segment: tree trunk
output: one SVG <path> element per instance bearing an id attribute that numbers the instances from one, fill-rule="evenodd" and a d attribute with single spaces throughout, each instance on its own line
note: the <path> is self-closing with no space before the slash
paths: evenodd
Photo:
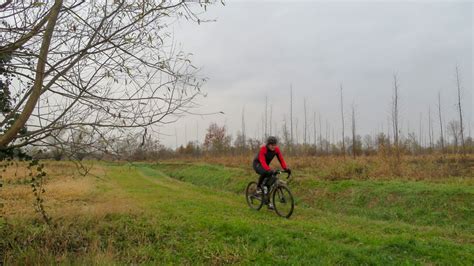
<path id="1" fill-rule="evenodd" d="M 458 101 L 458 106 L 460 122 L 460 133 L 462 152 L 463 157 L 465 154 L 465 148 L 464 135 L 463 118 L 462 114 L 461 97 L 461 87 L 460 83 L 458 66 L 456 66 L 456 77 L 457 83 Z"/>
<path id="2" fill-rule="evenodd" d="M 441 106 L 441 102 L 440 91 L 438 94 L 438 108 L 439 114 L 440 132 L 440 137 L 441 147 L 441 151 L 443 154 L 445 149 L 444 146 L 444 141 L 443 124 L 442 117 Z"/>
<path id="3" fill-rule="evenodd" d="M 36 71 L 35 78 L 31 92 L 31 94 L 28 99 L 22 112 L 12 125 L 4 134 L 0 136 L 0 147 L 6 147 L 10 142 L 14 140 L 20 131 L 25 125 L 32 113 L 40 97 L 42 89 L 44 77 L 45 77 L 45 67 L 47 63 L 49 48 L 59 12 L 62 6 L 63 2 L 62 0 L 56 0 L 48 16 L 48 20 L 42 41 Z"/>
<path id="4" fill-rule="evenodd" d="M 355 112 L 355 108 L 353 104 L 352 107 L 352 149 L 353 157 L 355 160 L 356 156 L 356 127 Z"/>
<path id="5" fill-rule="evenodd" d="M 342 153 L 345 158 L 346 149 L 345 148 L 345 127 L 344 118 L 343 101 L 343 88 L 341 83 L 340 88 L 340 96 L 341 114 L 342 132 Z"/>

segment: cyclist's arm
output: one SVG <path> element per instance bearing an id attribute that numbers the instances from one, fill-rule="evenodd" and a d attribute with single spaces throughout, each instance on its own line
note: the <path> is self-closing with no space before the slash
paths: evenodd
<path id="1" fill-rule="evenodd" d="M 285 161 L 283 157 L 279 148 L 280 147 L 276 147 L 275 152 L 276 150 L 277 157 L 280 163 L 281 167 L 285 170 L 287 170 L 287 166 Z"/>
<path id="2" fill-rule="evenodd" d="M 262 166 L 266 171 L 270 171 L 271 170 L 269 166 L 268 166 L 266 162 L 265 155 L 267 151 L 267 150 L 266 146 L 264 146 L 260 148 L 258 159 L 259 157 L 259 161 Z"/>

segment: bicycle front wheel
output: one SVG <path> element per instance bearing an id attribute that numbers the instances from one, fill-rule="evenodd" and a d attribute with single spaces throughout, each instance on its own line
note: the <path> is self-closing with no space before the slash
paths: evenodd
<path id="1" fill-rule="evenodd" d="M 263 205 L 262 195 L 257 194 L 257 183 L 255 182 L 250 182 L 247 187 L 246 190 L 246 200 L 250 208 L 257 210 L 260 210 Z"/>
<path id="2" fill-rule="evenodd" d="M 279 186 L 274 190 L 272 198 L 274 207 L 277 214 L 282 217 L 288 218 L 292 215 L 294 208 L 294 200 L 292 195 L 289 189 L 285 186 Z"/>

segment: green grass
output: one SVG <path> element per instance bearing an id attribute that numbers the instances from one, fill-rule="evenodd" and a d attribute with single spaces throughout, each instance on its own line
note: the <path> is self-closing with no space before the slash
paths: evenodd
<path id="1" fill-rule="evenodd" d="M 61 234 L 52 233 L 40 224 L 31 225 L 19 222 L 3 226 L 1 233 L 7 237 L 3 241 L 21 241 L 9 252 L 16 255 L 15 261 L 38 261 L 49 264 L 62 256 L 61 262 L 96 264 L 118 262 L 125 263 L 222 264 L 226 263 L 253 264 L 375 264 L 381 265 L 426 264 L 472 265 L 474 261 L 474 232 L 472 228 L 472 202 L 474 194 L 471 187 L 464 187 L 448 184 L 413 183 L 392 181 L 331 181 L 309 180 L 294 183 L 292 187 L 299 199 L 292 219 L 281 219 L 269 210 L 253 211 L 247 207 L 242 192 L 247 182 L 253 178 L 247 170 L 202 164 L 195 165 L 177 164 L 136 164 L 132 167 L 109 165 L 108 181 L 113 183 L 117 193 L 123 193 L 140 208 L 136 213 L 111 215 L 100 221 L 88 220 L 86 216 L 61 228 Z M 61 235 L 68 233 L 74 239 L 80 236 L 85 239 L 65 243 Z M 73 243 L 96 243 L 92 253 L 82 249 L 83 245 Z M 47 241 L 63 243 L 57 250 L 39 248 L 52 246 Z M 20 242 L 29 239 L 28 246 Z M 438 215 L 442 222 L 435 222 Z M 438 210 L 439 214 L 433 214 L 432 210 Z"/>
<path id="2" fill-rule="evenodd" d="M 398 221 L 420 225 L 442 225 L 470 231 L 474 231 L 474 187 L 460 183 L 446 182 L 448 183 L 434 183 L 418 181 L 408 181 L 386 180 L 382 181 L 370 180 L 338 180 L 332 181 L 305 176 L 301 181 L 297 174 L 292 188 L 299 204 L 303 206 L 310 207 L 327 212 L 333 212 L 348 215 L 355 215 L 377 220 Z M 169 163 L 151 165 L 155 168 L 174 178 L 201 186 L 206 186 L 217 189 L 240 193 L 244 190 L 249 181 L 256 179 L 256 175 L 247 169 L 231 168 L 216 165 L 200 164 Z"/>
<path id="3" fill-rule="evenodd" d="M 321 263 L 332 264 L 337 263 L 398 264 L 407 262 L 416 263 L 462 263 L 473 261 L 473 246 L 462 244 L 463 239 L 457 239 L 455 231 L 432 227 L 419 227 L 399 222 L 374 221 L 358 216 L 327 213 L 309 208 L 298 208 L 294 219 L 288 220 L 278 218 L 271 212 L 266 211 L 256 212 L 246 208 L 243 196 L 234 193 L 186 184 L 166 178 L 158 170 L 142 165 L 138 169 L 149 184 L 140 184 L 132 179 L 119 179 L 120 183 L 144 204 L 146 209 L 151 208 L 159 218 L 158 227 L 164 226 L 175 235 L 176 245 L 172 251 L 180 255 L 172 259 L 179 263 L 192 262 L 212 263 L 227 262 L 252 263 L 282 263 L 295 264 Z M 139 192 L 138 186 L 149 188 Z M 164 255 L 165 261 L 172 258 Z"/>
<path id="4" fill-rule="evenodd" d="M 249 173 L 243 169 L 227 167 L 219 165 L 204 164 L 202 163 L 198 164 L 176 163 L 158 163 L 151 165 L 143 164 L 140 166 L 147 166 L 160 171 L 173 178 L 200 186 L 205 186 L 221 190 L 225 190 L 235 192 L 237 193 L 243 191 L 247 186 L 249 178 Z"/>

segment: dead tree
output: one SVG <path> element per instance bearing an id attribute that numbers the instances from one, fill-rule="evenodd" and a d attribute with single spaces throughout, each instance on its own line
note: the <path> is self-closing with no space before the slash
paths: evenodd
<path id="1" fill-rule="evenodd" d="M 284 142 L 287 147 L 290 145 L 291 140 L 290 135 L 287 124 L 287 119 L 286 114 L 283 119 L 282 133 L 283 139 Z"/>
<path id="2" fill-rule="evenodd" d="M 322 126 L 321 117 L 321 113 L 319 113 L 319 138 L 320 150 L 322 153 L 323 149 L 322 134 Z"/>
<path id="3" fill-rule="evenodd" d="M 352 149 L 353 157 L 355 160 L 357 152 L 356 149 L 356 125 L 355 110 L 354 103 L 352 106 Z"/>
<path id="4" fill-rule="evenodd" d="M 326 154 L 329 154 L 329 136 L 330 132 L 329 131 L 329 126 L 330 128 L 328 120 L 326 118 L 326 132 L 325 130 L 326 136 L 325 140 L 326 144 Z"/>
<path id="5" fill-rule="evenodd" d="M 399 87 L 397 77 L 398 76 L 394 75 L 394 85 L 393 89 L 392 108 L 392 123 L 394 139 L 394 143 L 396 151 L 397 161 L 400 162 L 400 156 L 399 135 Z"/>
<path id="6" fill-rule="evenodd" d="M 461 87 L 459 75 L 459 70 L 457 65 L 456 68 L 456 76 L 457 86 L 458 104 L 457 102 L 458 107 L 460 124 L 460 137 L 462 150 L 462 154 L 464 157 L 465 153 L 465 149 L 464 134 L 463 117 L 462 113 L 461 96 Z"/>
<path id="7" fill-rule="evenodd" d="M 298 145 L 299 143 L 298 124 L 298 118 L 296 118 L 295 125 L 295 142 L 294 144 Z"/>
<path id="8" fill-rule="evenodd" d="M 291 83 L 290 86 L 290 137 L 291 141 L 290 146 L 290 150 L 292 150 L 292 146 L 294 142 L 293 131 L 293 89 Z"/>
<path id="9" fill-rule="evenodd" d="M 317 138 L 316 123 L 316 112 L 314 112 L 313 115 L 313 130 L 314 136 L 313 134 L 314 141 L 314 145 L 316 151 L 317 148 Z"/>
<path id="10" fill-rule="evenodd" d="M 341 83 L 340 88 L 340 100 L 341 114 L 342 132 L 342 151 L 344 158 L 345 156 L 346 151 L 345 146 L 345 126 L 344 117 L 343 100 L 343 88 Z"/>
<path id="11" fill-rule="evenodd" d="M 243 148 L 246 149 L 246 136 L 245 119 L 245 105 L 242 109 L 242 117 L 241 126 L 243 141 Z"/>
<path id="12" fill-rule="evenodd" d="M 443 154 L 445 149 L 444 146 L 444 140 L 443 123 L 442 116 L 441 99 L 440 92 L 438 92 L 438 112 L 439 116 L 440 132 L 440 137 L 441 151 Z"/>
<path id="13" fill-rule="evenodd" d="M 431 111 L 431 107 L 429 107 L 428 114 L 429 137 L 430 149 L 433 150 L 433 129 L 432 124 Z"/>
<path id="14" fill-rule="evenodd" d="M 420 111 L 419 122 L 419 138 L 420 152 L 423 147 L 423 131 L 422 118 L 422 114 Z"/>
<path id="15" fill-rule="evenodd" d="M 303 144 L 306 145 L 307 143 L 307 113 L 306 102 L 306 98 L 304 98 L 304 131 Z"/>

